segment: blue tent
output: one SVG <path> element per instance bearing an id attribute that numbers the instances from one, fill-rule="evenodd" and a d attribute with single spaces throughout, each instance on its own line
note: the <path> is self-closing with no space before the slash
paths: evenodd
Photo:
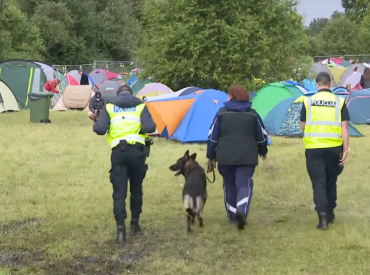
<path id="1" fill-rule="evenodd" d="M 303 82 L 303 86 L 309 91 L 313 92 L 317 91 L 316 84 L 316 83 L 317 82 L 313 81 L 307 79 L 304 79 Z"/>
<path id="2" fill-rule="evenodd" d="M 303 137 L 303 132 L 300 127 L 300 115 L 303 103 L 304 96 L 300 96 L 286 99 L 277 104 L 267 115 L 263 121 L 267 132 L 272 135 L 278 136 L 297 137 Z M 363 135 L 350 123 L 349 126 L 349 132 L 350 136 L 359 137 Z"/>
<path id="3" fill-rule="evenodd" d="M 190 107 L 185 114 L 183 118 L 169 138 L 171 140 L 177 140 L 183 143 L 190 142 L 203 142 L 207 141 L 210 127 L 213 121 L 213 119 L 218 110 L 224 106 L 223 103 L 227 101 L 228 97 L 226 93 L 217 90 L 207 89 L 202 92 L 189 94 L 189 95 L 161 100 L 157 100 L 162 102 L 167 101 L 176 101 L 190 99 L 194 99 Z M 162 136 L 166 135 L 167 130 L 163 130 Z"/>
<path id="4" fill-rule="evenodd" d="M 346 100 L 346 104 L 349 112 L 350 118 L 352 123 L 357 124 L 366 124 L 370 123 L 370 90 L 366 89 L 362 90 L 358 90 L 351 92 L 348 96 Z"/>

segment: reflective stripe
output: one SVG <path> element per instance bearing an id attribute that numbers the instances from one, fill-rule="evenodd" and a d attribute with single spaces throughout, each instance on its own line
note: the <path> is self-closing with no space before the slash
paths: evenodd
<path id="1" fill-rule="evenodd" d="M 136 122 L 141 123 L 141 122 L 140 118 L 134 117 L 116 117 L 110 120 L 110 124 L 113 124 L 117 122 L 124 121 L 122 120 L 132 121 Z"/>
<path id="2" fill-rule="evenodd" d="M 322 137 L 327 138 L 341 138 L 341 136 L 337 134 L 333 133 L 304 133 L 304 137 L 317 137 L 324 138 Z"/>
<path id="3" fill-rule="evenodd" d="M 236 206 L 238 207 L 244 204 L 248 204 L 249 198 L 250 197 L 246 197 L 244 198 L 238 202 Z"/>
<path id="4" fill-rule="evenodd" d="M 335 96 L 336 107 L 335 108 L 335 116 L 334 121 L 316 121 L 312 122 L 311 113 L 311 107 L 312 97 L 308 98 L 307 103 L 307 119 L 306 124 L 307 126 L 316 125 L 322 125 L 335 126 L 340 127 L 341 125 L 341 123 L 339 122 L 340 102 L 340 100 L 338 96 Z"/>
<path id="5" fill-rule="evenodd" d="M 145 144 L 145 138 L 142 137 L 138 135 L 128 134 L 130 135 L 126 135 L 125 137 L 113 140 L 110 144 L 111 148 L 112 148 L 120 143 L 120 141 L 125 140 L 130 141 L 134 141 L 143 142 L 141 143 Z"/>

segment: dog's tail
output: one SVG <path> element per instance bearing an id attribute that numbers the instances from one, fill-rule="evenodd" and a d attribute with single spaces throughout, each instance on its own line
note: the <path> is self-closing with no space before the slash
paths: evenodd
<path id="1" fill-rule="evenodd" d="M 189 195 L 185 195 L 184 198 L 183 202 L 187 212 L 189 215 L 194 216 L 198 215 L 203 209 L 203 198 L 202 200 L 201 196 L 196 196 L 198 197 L 194 198 Z"/>

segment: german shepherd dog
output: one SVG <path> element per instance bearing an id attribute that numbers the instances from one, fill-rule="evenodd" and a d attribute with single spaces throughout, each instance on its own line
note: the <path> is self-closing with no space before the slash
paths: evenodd
<path id="1" fill-rule="evenodd" d="M 206 179 L 206 175 L 202 167 L 195 161 L 196 157 L 196 153 L 189 156 L 189 150 L 187 150 L 184 156 L 178 159 L 177 162 L 169 167 L 170 170 L 175 172 L 175 176 L 183 175 L 185 178 L 185 182 L 183 186 L 183 191 L 182 196 L 183 204 L 186 209 L 187 215 L 187 233 L 193 232 L 192 227 L 195 221 L 195 218 L 197 218 L 199 222 L 199 226 L 203 228 L 203 219 L 201 215 L 205 205 L 207 197 L 207 193 L 206 189 L 207 185 Z"/>

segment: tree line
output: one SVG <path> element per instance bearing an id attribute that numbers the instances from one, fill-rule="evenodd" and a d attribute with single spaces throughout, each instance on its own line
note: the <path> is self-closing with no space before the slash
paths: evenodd
<path id="1" fill-rule="evenodd" d="M 303 17 L 297 13 L 297 0 L 235 0 L 231 1 L 187 0 L 6 0 L 0 0 L 0 60 L 15 58 L 40 60 L 50 64 L 83 64 L 90 63 L 94 60 L 135 60 L 143 70 L 142 77 L 150 76 L 176 90 L 190 85 L 224 90 L 233 83 L 240 83 L 252 88 L 261 81 L 277 81 L 291 78 L 298 79 L 306 76 L 314 55 L 353 55 L 367 53 L 370 35 L 370 0 L 343 0 L 344 13 L 336 12 L 329 18 L 314 19 L 308 27 L 303 26 Z"/>

